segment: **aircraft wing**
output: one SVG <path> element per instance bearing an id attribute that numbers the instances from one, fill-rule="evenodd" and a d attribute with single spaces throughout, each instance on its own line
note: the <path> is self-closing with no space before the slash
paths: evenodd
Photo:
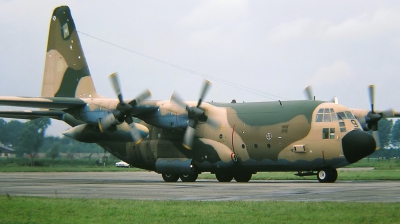
<path id="1" fill-rule="evenodd" d="M 33 119 L 45 117 L 51 118 L 59 120 L 64 120 L 65 114 L 64 112 L 60 111 L 0 111 L 0 117 L 6 118 L 21 119 Z"/>
<path id="2" fill-rule="evenodd" d="M 4 97 L 0 97 L 0 105 L 9 106 L 23 107 L 40 108 L 55 109 L 62 110 L 71 108 L 76 107 L 84 106 L 86 103 L 82 100 L 77 98 L 57 97 L 22 97 L 2 96 Z"/>
<path id="3" fill-rule="evenodd" d="M 379 114 L 383 114 L 383 117 L 386 118 L 400 118 L 400 113 L 399 111 L 389 110 L 385 111 L 379 110 L 375 110 L 375 113 Z M 365 117 L 370 111 L 371 110 L 359 109 L 350 109 L 356 117 Z"/>

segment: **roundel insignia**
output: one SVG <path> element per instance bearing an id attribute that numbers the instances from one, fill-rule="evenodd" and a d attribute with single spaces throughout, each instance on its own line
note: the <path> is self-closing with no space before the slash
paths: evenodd
<path id="1" fill-rule="evenodd" d="M 266 135 L 266 139 L 269 140 L 273 139 L 272 138 L 272 133 L 267 133 Z"/>

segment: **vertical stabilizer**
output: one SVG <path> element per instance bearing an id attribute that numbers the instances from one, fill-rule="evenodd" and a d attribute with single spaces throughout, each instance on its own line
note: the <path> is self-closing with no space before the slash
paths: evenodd
<path id="1" fill-rule="evenodd" d="M 45 64 L 41 97 L 72 97 L 81 98 L 96 97 L 97 95 L 82 48 L 75 25 L 68 6 L 60 6 L 55 9 L 51 18 Z"/>

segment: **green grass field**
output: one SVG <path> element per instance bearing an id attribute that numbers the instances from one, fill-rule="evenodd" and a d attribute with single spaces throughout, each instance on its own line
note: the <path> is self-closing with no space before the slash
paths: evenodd
<path id="1" fill-rule="evenodd" d="M 118 223 L 398 223 L 400 219 L 400 203 L 349 203 L 327 202 L 253 202 L 237 201 L 215 202 L 187 201 L 146 201 L 102 199 L 73 199 L 51 198 L 13 197 L 9 199 L 5 196 L 0 197 L 0 223 Z"/>

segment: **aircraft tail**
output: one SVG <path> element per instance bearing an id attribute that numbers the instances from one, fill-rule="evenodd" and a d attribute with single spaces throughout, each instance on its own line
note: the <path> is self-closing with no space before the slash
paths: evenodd
<path id="1" fill-rule="evenodd" d="M 67 97 L 82 98 L 97 97 L 97 95 L 82 48 L 75 25 L 75 24 L 68 6 L 61 6 L 54 9 L 51 19 L 48 40 L 41 96 L 44 97 Z"/>

